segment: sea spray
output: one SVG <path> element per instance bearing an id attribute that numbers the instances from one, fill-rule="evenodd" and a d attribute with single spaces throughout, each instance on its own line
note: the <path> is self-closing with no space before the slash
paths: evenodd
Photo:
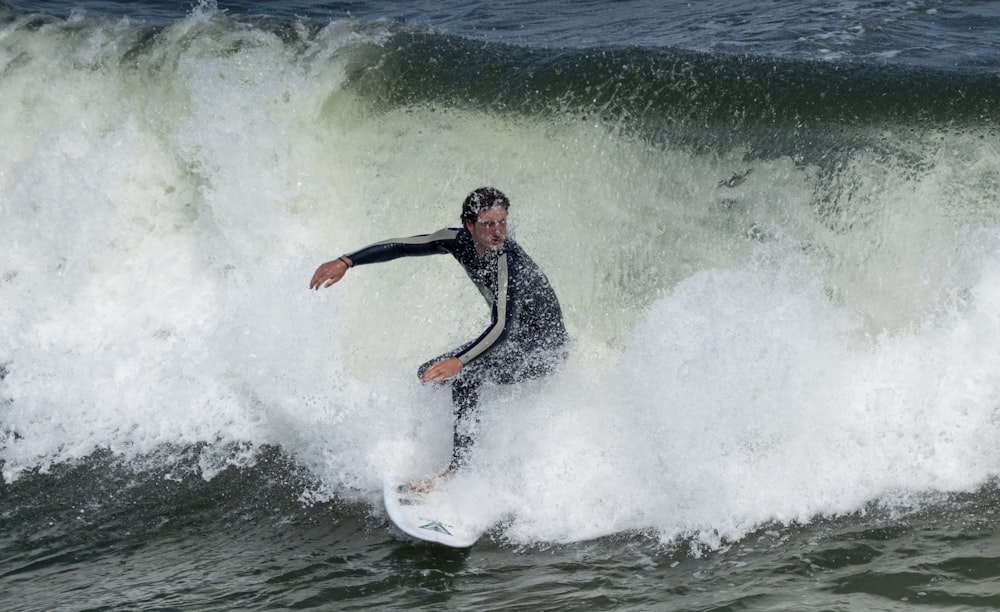
<path id="1" fill-rule="evenodd" d="M 343 499 L 376 506 L 381 474 L 398 464 L 429 474 L 447 463 L 452 409 L 447 390 L 417 383 L 418 364 L 477 335 L 488 315 L 480 297 L 446 256 L 359 267 L 335 287 L 314 294 L 306 288 L 315 265 L 375 240 L 455 226 L 460 201 L 473 188 L 492 183 L 512 196 L 516 238 L 546 270 L 562 301 L 574 343 L 571 358 L 551 379 L 485 392 L 474 473 L 494 484 L 483 508 L 514 543 L 573 541 L 623 532 L 653 533 L 664 542 L 687 536 L 717 547 L 773 521 L 800 522 L 926 492 L 971 490 L 1000 473 L 991 434 L 997 425 L 994 365 L 997 151 L 968 112 L 954 129 L 915 135 L 881 110 L 842 129 L 813 116 L 807 125 L 741 121 L 729 126 L 723 113 L 687 113 L 714 90 L 684 99 L 683 80 L 655 81 L 677 57 L 641 57 L 656 69 L 606 79 L 607 58 L 504 47 L 489 50 L 557 72 L 572 63 L 586 77 L 561 81 L 576 95 L 552 88 L 521 89 L 522 98 L 477 99 L 435 83 L 407 98 L 422 81 L 395 73 L 386 53 L 402 53 L 421 66 L 429 48 L 446 62 L 467 46 L 422 31 L 420 49 L 402 44 L 408 33 L 395 24 L 264 22 L 232 18 L 207 7 L 165 27 L 90 18 L 5 23 L 0 121 L 8 156 L 0 170 L 5 258 L 0 262 L 3 466 L 6 481 L 105 452 L 143 469 L 183 464 L 210 480 L 231 466 L 250 466 L 261 449 L 278 448 L 315 479 L 303 488 L 303 500 Z M 661 93 L 605 103 L 619 84 L 645 78 Z M 745 65 L 714 56 L 703 61 L 738 74 Z M 745 116 L 794 117 L 762 103 Z M 699 62 L 687 63 L 684 78 L 698 77 Z M 783 63 L 792 76 L 811 67 Z"/>

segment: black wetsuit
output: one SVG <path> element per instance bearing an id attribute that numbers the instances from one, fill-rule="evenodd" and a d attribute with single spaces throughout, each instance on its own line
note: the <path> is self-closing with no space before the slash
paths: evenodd
<path id="1" fill-rule="evenodd" d="M 478 338 L 424 364 L 417 370 L 420 377 L 430 365 L 440 360 L 455 357 L 463 363 L 463 369 L 451 380 L 455 419 L 454 449 L 451 469 L 458 467 L 463 460 L 472 441 L 468 430 L 474 420 L 480 385 L 485 381 L 508 384 L 548 374 L 565 356 L 566 332 L 558 299 L 543 272 L 513 240 L 507 238 L 501 248 L 481 256 L 477 253 L 469 232 L 462 228 L 447 228 L 431 234 L 388 240 L 373 244 L 348 255 L 354 265 L 384 262 L 403 257 L 449 253 L 457 259 L 491 308 L 491 324 Z"/>

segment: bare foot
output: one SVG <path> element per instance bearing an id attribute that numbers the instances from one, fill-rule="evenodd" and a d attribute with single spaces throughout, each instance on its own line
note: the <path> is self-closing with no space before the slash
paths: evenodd
<path id="1" fill-rule="evenodd" d="M 412 482 L 409 486 L 413 490 L 422 493 L 428 493 L 434 490 L 441 482 L 446 481 L 451 478 L 454 474 L 452 470 L 446 470 L 436 477 L 424 479 Z"/>

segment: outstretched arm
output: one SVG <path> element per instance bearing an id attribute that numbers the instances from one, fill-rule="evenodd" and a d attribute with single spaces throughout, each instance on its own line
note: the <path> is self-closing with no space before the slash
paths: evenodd
<path id="1" fill-rule="evenodd" d="M 350 258 L 345 255 L 339 258 L 320 265 L 315 272 L 310 283 L 310 289 L 326 288 L 342 279 L 348 269 L 354 265 Z"/>
<path id="2" fill-rule="evenodd" d="M 384 262 L 406 256 L 422 256 L 448 252 L 447 244 L 455 241 L 458 230 L 453 228 L 440 230 L 432 234 L 392 239 L 373 244 L 323 264 L 318 267 L 310 283 L 310 289 L 327 288 L 341 279 L 349 268 L 359 265 Z"/>

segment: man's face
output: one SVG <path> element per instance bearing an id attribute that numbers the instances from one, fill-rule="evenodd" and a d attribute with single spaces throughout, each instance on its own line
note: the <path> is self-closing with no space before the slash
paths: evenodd
<path id="1" fill-rule="evenodd" d="M 480 211 L 476 221 L 466 223 L 466 229 L 470 232 L 473 242 L 478 254 L 482 255 L 490 251 L 496 250 L 502 246 L 506 235 L 507 210 L 501 207 L 496 207 Z"/>

